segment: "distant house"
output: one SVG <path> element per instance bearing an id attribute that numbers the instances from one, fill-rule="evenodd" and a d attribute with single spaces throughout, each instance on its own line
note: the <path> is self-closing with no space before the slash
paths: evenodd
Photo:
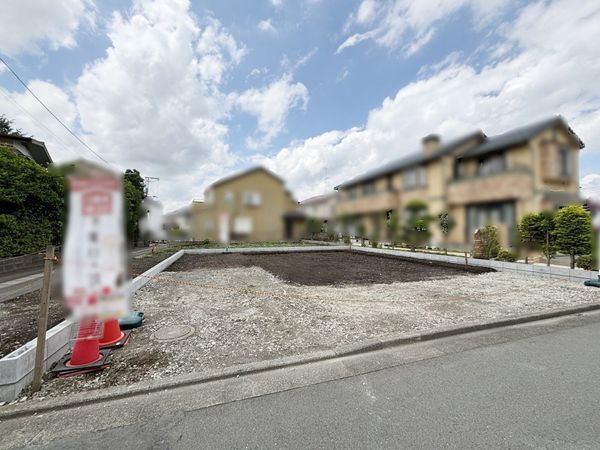
<path id="1" fill-rule="evenodd" d="M 0 134 L 0 145 L 6 145 L 14 148 L 16 153 L 33 161 L 45 167 L 52 163 L 52 161 L 44 142 L 32 138 L 5 134 Z"/>
<path id="2" fill-rule="evenodd" d="M 167 213 L 164 217 L 164 227 L 167 233 L 171 238 L 180 239 L 189 239 L 190 237 L 192 224 L 191 223 L 192 212 L 195 201 L 192 204 Z"/>
<path id="3" fill-rule="evenodd" d="M 515 236 L 518 220 L 524 213 L 555 209 L 571 203 L 580 202 L 579 189 L 578 153 L 585 145 L 561 116 L 552 118 L 512 130 L 496 136 L 487 136 L 480 130 L 443 144 L 438 135 L 429 135 L 422 139 L 422 151 L 391 162 L 342 183 L 334 188 L 341 194 L 336 209 L 336 216 L 341 217 L 355 231 L 361 223 L 368 237 L 378 226 L 380 235 L 385 235 L 385 221 L 396 211 L 401 221 L 409 214 L 406 207 L 411 201 L 417 199 L 425 202 L 429 214 L 436 215 L 442 211 L 448 211 L 456 224 L 449 234 L 448 243 L 457 247 L 468 246 L 475 230 L 489 223 L 499 225 L 502 245 L 508 246 Z M 440 243 L 444 240 L 438 226 L 433 225 L 432 244 Z"/>
<path id="4" fill-rule="evenodd" d="M 338 197 L 338 192 L 332 192 L 332 193 L 314 196 L 304 200 L 299 203 L 301 209 L 304 213 L 307 219 L 316 219 L 322 223 L 321 232 L 326 233 L 335 232 L 335 209 Z"/>
<path id="5" fill-rule="evenodd" d="M 300 229 L 304 226 L 304 220 L 297 203 L 285 186 L 284 180 L 264 167 L 257 167 L 223 178 L 213 183 L 206 189 L 203 202 L 193 202 L 192 207 L 192 232 L 194 240 L 208 239 L 212 241 L 274 241 L 299 238 Z"/>

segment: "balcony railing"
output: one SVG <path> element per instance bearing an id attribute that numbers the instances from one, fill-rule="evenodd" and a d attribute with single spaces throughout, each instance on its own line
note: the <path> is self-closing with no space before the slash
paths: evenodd
<path id="1" fill-rule="evenodd" d="M 365 195 L 361 195 L 351 199 L 340 199 L 335 209 L 337 215 L 335 216 L 364 214 L 378 212 L 383 212 L 397 208 L 399 200 L 399 193 L 392 191 L 383 191 Z"/>
<path id="2" fill-rule="evenodd" d="M 503 200 L 507 199 L 524 198 L 531 196 L 534 189 L 534 182 L 532 174 L 526 171 L 506 171 L 497 174 L 463 178 L 449 182 L 447 189 L 447 200 L 449 204 L 462 204 L 488 202 Z"/>

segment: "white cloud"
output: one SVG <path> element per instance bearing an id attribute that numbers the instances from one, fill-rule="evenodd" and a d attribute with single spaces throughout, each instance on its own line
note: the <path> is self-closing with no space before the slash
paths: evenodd
<path id="1" fill-rule="evenodd" d="M 153 1 L 149 0 L 138 0 L 127 17 L 115 13 L 108 32 L 111 43 L 106 55 L 86 67 L 73 89 L 82 127 L 90 135 L 89 139 L 111 161 L 117 162 L 121 167 L 135 167 L 147 175 L 174 180 L 161 186 L 171 186 L 172 199 L 189 201 L 191 196 L 201 196 L 201 184 L 210 181 L 210 174 L 223 171 L 235 164 L 236 158 L 230 151 L 227 142 L 228 128 L 226 124 L 231 105 L 227 95 L 221 91 L 221 85 L 227 73 L 241 61 L 246 51 L 216 19 L 209 17 L 199 21 L 190 13 L 188 0 Z M 195 179 L 195 185 L 186 186 L 183 180 Z"/>
<path id="2" fill-rule="evenodd" d="M 309 98 L 308 91 L 302 83 L 298 82 L 294 83 L 291 74 L 285 74 L 279 79 L 260 89 L 252 88 L 236 96 L 235 101 L 239 108 L 243 111 L 256 117 L 257 121 L 257 132 L 254 136 L 250 136 L 246 139 L 246 143 L 249 148 L 257 149 L 266 147 L 271 143 L 272 139 L 281 133 L 284 127 L 286 118 L 290 110 L 296 107 L 306 108 Z"/>
<path id="3" fill-rule="evenodd" d="M 22 53 L 41 53 L 47 48 L 54 50 L 62 47 L 71 48 L 76 45 L 75 34 L 84 23 L 92 24 L 94 17 L 94 8 L 91 0 L 63 0 L 58 2 L 43 0 L 2 0 L 0 16 L 0 30 L 2 30 L 2 37 L 0 41 L 0 53 L 12 56 Z"/>
<path id="4" fill-rule="evenodd" d="M 284 70 L 289 73 L 293 73 L 308 63 L 318 51 L 318 47 L 314 47 L 305 54 L 300 56 L 296 61 L 292 62 L 286 54 L 284 54 L 281 60 L 281 65 Z"/>
<path id="5" fill-rule="evenodd" d="M 282 6 L 283 2 L 283 0 L 270 0 L 270 2 L 274 7 L 278 8 Z"/>
<path id="6" fill-rule="evenodd" d="M 588 174 L 581 179 L 580 182 L 582 196 L 585 198 L 593 198 L 600 202 L 600 174 Z"/>
<path id="7" fill-rule="evenodd" d="M 267 33 L 277 34 L 277 30 L 273 25 L 271 19 L 267 19 L 260 21 L 257 26 L 259 30 L 260 30 Z"/>
<path id="8" fill-rule="evenodd" d="M 468 8 L 471 12 L 476 26 L 481 26 L 488 23 L 502 14 L 511 3 L 516 3 L 516 0 L 421 0 L 417 1 L 409 0 L 363 0 L 360 4 L 355 13 L 351 14 L 344 27 L 346 33 L 353 29 L 361 30 L 353 33 L 340 44 L 336 54 L 363 41 L 372 39 L 380 46 L 393 49 L 400 48 L 405 55 L 409 56 L 417 51 L 431 40 L 435 33 L 435 24 L 447 18 L 462 8 Z"/>
<path id="9" fill-rule="evenodd" d="M 385 162 L 419 150 L 419 138 L 431 132 L 438 132 L 446 139 L 481 127 L 488 134 L 499 133 L 520 125 L 556 114 L 563 114 L 588 146 L 582 152 L 596 152 L 600 150 L 600 85 L 596 81 L 600 75 L 600 47 L 594 44 L 600 41 L 600 28 L 596 26 L 600 17 L 600 5 L 595 1 L 580 2 L 576 11 L 568 0 L 539 3 L 524 9 L 515 21 L 504 25 L 503 42 L 515 49 L 511 54 L 476 67 L 464 62 L 455 54 L 441 65 L 429 67 L 419 79 L 399 89 L 395 95 L 384 100 L 381 106 L 371 111 L 364 126 L 327 132 L 321 135 L 291 144 L 272 157 L 259 159 L 275 171 L 286 175 L 299 199 L 331 190 L 333 186 Z"/>

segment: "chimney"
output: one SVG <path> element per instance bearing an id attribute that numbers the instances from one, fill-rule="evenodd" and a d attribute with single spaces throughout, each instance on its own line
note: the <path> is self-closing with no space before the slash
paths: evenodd
<path id="1" fill-rule="evenodd" d="M 424 154 L 429 155 L 437 151 L 440 147 L 440 142 L 441 140 L 439 135 L 435 134 L 430 134 L 422 138 L 422 150 Z"/>

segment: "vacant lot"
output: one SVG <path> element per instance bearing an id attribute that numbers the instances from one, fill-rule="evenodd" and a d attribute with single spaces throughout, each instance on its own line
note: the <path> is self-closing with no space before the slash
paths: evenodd
<path id="1" fill-rule="evenodd" d="M 400 332 L 410 332 L 485 320 L 493 320 L 561 307 L 600 301 L 600 290 L 573 283 L 492 272 L 476 274 L 459 266 L 441 266 L 347 252 L 193 256 L 187 255 L 136 293 L 133 299 L 133 307 L 146 313 L 145 325 L 134 332 L 129 346 L 110 355 L 113 367 L 100 373 L 65 379 L 51 379 L 36 396 L 49 396 L 119 384 L 128 385 L 141 380 L 159 379 L 175 375 L 326 349 L 370 338 Z M 181 340 L 166 342 L 158 341 L 153 334 L 162 328 L 173 329 L 182 325 L 194 327 L 193 334 Z"/>
<path id="2" fill-rule="evenodd" d="M 400 258 L 370 255 L 345 251 L 335 252 L 251 254 L 193 255 L 186 255 L 172 265 L 168 271 L 180 272 L 198 269 L 217 269 L 251 267 L 259 267 L 287 282 L 306 286 L 385 283 L 421 281 L 430 279 L 488 272 L 494 270 L 478 267 L 468 267 L 453 265 L 443 265 Z"/>

